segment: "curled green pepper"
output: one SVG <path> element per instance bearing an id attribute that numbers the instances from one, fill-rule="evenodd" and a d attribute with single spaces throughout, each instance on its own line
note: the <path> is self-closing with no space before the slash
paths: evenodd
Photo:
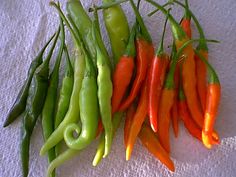
<path id="1" fill-rule="evenodd" d="M 95 68 L 88 52 L 86 49 L 85 45 L 82 40 L 82 37 L 72 18 L 69 18 L 70 21 L 76 33 L 75 34 L 75 41 L 76 39 L 78 45 L 80 45 L 85 56 L 85 60 L 86 66 L 83 80 L 79 98 L 80 116 L 81 126 L 77 124 L 73 123 L 72 123 L 66 127 L 64 134 L 64 139 L 68 147 L 79 150 L 84 148 L 92 142 L 96 135 L 98 124 L 98 118 L 99 112 L 98 105 L 97 92 L 96 73 Z M 77 132 L 78 138 L 74 136 L 73 132 Z"/>

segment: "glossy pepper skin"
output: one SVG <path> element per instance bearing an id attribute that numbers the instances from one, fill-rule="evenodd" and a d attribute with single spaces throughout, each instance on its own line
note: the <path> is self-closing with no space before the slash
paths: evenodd
<path id="1" fill-rule="evenodd" d="M 85 41 L 86 45 L 86 46 L 88 49 L 89 54 L 93 61 L 93 63 L 96 67 L 96 47 L 95 42 L 93 39 L 93 35 L 92 22 L 88 15 L 84 9 L 80 1 L 81 0 L 68 0 L 67 3 L 67 11 L 72 20 L 75 24 L 80 33 L 81 33 L 83 41 Z M 104 43 L 103 42 L 99 44 L 100 46 L 100 48 L 106 56 L 107 59 L 109 59 L 109 56 L 105 47 Z M 112 61 L 108 60 L 106 61 L 110 68 L 112 68 L 111 62 Z"/>
<path id="2" fill-rule="evenodd" d="M 74 39 L 75 47 L 76 51 L 74 67 L 74 81 L 73 88 L 71 96 L 69 108 L 63 120 L 54 132 L 50 136 L 42 147 L 40 151 L 40 155 L 43 155 L 49 150 L 60 142 L 63 138 L 65 129 L 66 129 L 67 125 L 68 125 L 72 123 L 76 123 L 79 121 L 80 111 L 80 107 L 78 103 L 78 102 L 80 95 L 81 85 L 82 87 L 82 81 L 84 77 L 85 67 L 85 58 L 84 54 L 82 50 L 80 41 L 79 41 L 76 33 L 72 29 L 69 23 L 61 11 L 60 7 L 56 4 L 53 2 L 49 3 L 56 8 L 60 16 L 69 29 Z"/>
<path id="3" fill-rule="evenodd" d="M 116 65 L 119 61 L 120 57 L 124 54 L 126 47 L 126 43 L 128 42 L 129 38 L 129 27 L 127 19 L 120 5 L 117 5 L 110 7 L 103 10 L 103 17 L 110 41 L 112 51 L 113 55 L 113 65 L 116 66 Z M 103 5 L 105 5 L 107 3 L 115 2 L 115 0 L 103 0 Z"/>
<path id="4" fill-rule="evenodd" d="M 38 117 L 42 111 L 48 87 L 49 64 L 53 51 L 55 47 L 60 30 L 58 30 L 52 46 L 47 57 L 43 63 L 37 68 L 33 76 L 31 84 L 29 90 L 29 92 L 27 100 L 25 114 L 23 120 L 22 130 L 21 149 L 21 154 L 22 168 L 23 176 L 26 177 L 28 176 L 29 156 L 30 138 L 32 134 L 35 125 Z"/>
<path id="5" fill-rule="evenodd" d="M 42 111 L 42 124 L 43 134 L 45 141 L 51 135 L 54 130 L 54 118 L 55 110 L 57 95 L 57 91 L 59 79 L 59 72 L 62 55 L 65 41 L 64 25 L 62 21 L 62 19 L 60 19 L 60 25 L 61 33 L 60 38 L 61 36 L 61 42 L 59 51 L 57 55 L 56 62 L 54 66 L 53 70 L 49 77 L 49 83 L 46 96 L 44 105 Z M 50 162 L 56 157 L 55 152 L 55 148 L 52 148 L 48 153 L 48 161 Z M 53 176 L 55 176 L 55 172 L 54 171 Z"/>
<path id="6" fill-rule="evenodd" d="M 43 61 L 42 57 L 43 57 L 44 52 L 51 41 L 55 35 L 55 33 L 46 43 L 31 63 L 28 71 L 27 78 L 24 82 L 23 86 L 22 86 L 20 91 L 13 105 L 10 110 L 4 123 L 3 127 L 7 127 L 9 125 L 20 116 L 20 114 L 24 112 L 26 105 L 29 89 L 34 73 L 37 68 Z"/>
<path id="7" fill-rule="evenodd" d="M 167 168 L 173 172 L 175 171 L 174 163 L 173 162 L 170 158 L 168 153 L 166 151 L 161 145 L 157 137 L 150 127 L 144 123 L 138 136 L 142 143 L 147 149 L 150 153 L 151 153 L 164 164 Z"/>

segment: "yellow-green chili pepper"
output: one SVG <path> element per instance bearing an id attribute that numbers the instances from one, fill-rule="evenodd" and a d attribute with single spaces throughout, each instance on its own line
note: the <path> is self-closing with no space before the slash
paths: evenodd
<path id="1" fill-rule="evenodd" d="M 111 148 L 112 142 L 112 111 L 111 104 L 112 90 L 113 88 L 111 78 L 111 72 L 109 67 L 106 62 L 105 56 L 102 52 L 98 45 L 96 45 L 97 53 L 97 62 L 98 74 L 97 78 L 98 90 L 98 98 L 99 102 L 100 114 L 105 133 L 105 149 L 103 157 L 106 157 L 109 153 Z M 93 25 L 94 33 L 94 39 L 97 44 L 97 41 L 102 40 L 100 36 L 95 34 L 99 27 L 95 25 L 97 24 L 98 25 L 99 23 L 97 19 L 95 18 L 96 19 Z"/>

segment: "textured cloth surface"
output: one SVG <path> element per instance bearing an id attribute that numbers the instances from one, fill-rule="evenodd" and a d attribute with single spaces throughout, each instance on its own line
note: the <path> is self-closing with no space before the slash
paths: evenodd
<path id="1" fill-rule="evenodd" d="M 236 7 L 236 0 L 230 0 L 224 1 L 220 0 L 189 0 L 191 8 L 199 19 L 205 30 L 207 38 L 220 40 L 221 44 L 209 44 L 209 60 L 217 70 L 219 74 L 222 86 L 222 94 L 221 103 L 218 116 L 215 127 L 221 138 L 221 144 L 209 151 L 199 142 L 191 137 L 187 132 L 182 123 L 180 123 L 180 130 L 178 139 L 175 139 L 171 129 L 171 155 L 176 167 L 176 173 L 169 172 L 161 163 L 146 151 L 139 141 L 135 145 L 131 160 L 126 163 L 123 141 L 123 122 L 118 131 L 113 144 L 111 153 L 108 158 L 104 159 L 97 168 L 92 167 L 92 160 L 96 150 L 97 142 L 95 142 L 74 158 L 66 163 L 58 169 L 58 176 L 63 177 L 72 177 L 81 176 L 85 177 L 102 176 L 106 177 L 131 176 L 177 176 L 186 177 L 191 176 L 195 177 L 202 176 L 228 177 L 235 176 L 236 172 L 236 119 L 235 115 L 236 101 L 236 79 L 235 75 L 236 71 L 236 15 L 235 11 Z M 18 92 L 26 77 L 30 62 L 45 42 L 56 29 L 58 24 L 58 19 L 56 11 L 48 5 L 48 0 L 33 1 L 27 0 L 2 0 L 0 4 L 0 77 L 1 81 L 0 88 L 0 99 L 1 103 L 0 110 L 0 167 L 0 177 L 16 177 L 21 176 L 20 155 L 20 137 L 21 117 L 7 128 L 3 129 L 2 126 L 8 111 L 16 97 Z M 39 151 L 43 143 L 41 124 L 38 122 L 34 130 L 31 141 L 30 158 L 30 166 L 29 177 L 40 177 L 44 176 L 47 168 L 47 162 L 46 157 L 39 157 Z M 159 41 L 164 21 L 164 17 L 160 12 L 149 19 L 146 14 L 154 8 L 143 2 L 141 5 L 141 12 L 144 17 L 145 22 L 151 32 L 155 46 Z M 128 17 L 130 25 L 134 22 L 134 16 L 129 4 L 125 3 L 123 6 Z M 174 8 L 172 12 L 178 20 L 181 18 L 183 12 L 181 8 Z M 168 28 L 165 46 L 170 45 L 171 41 L 170 29 Z M 82 0 L 86 9 L 92 5 L 92 0 Z M 109 50 L 108 41 L 103 27 L 104 39 Z M 195 37 L 197 32 L 194 28 L 193 32 Z M 64 8 L 65 6 L 65 1 L 61 1 Z M 159 0 L 160 4 L 166 2 Z M 70 38 L 68 38 L 69 43 L 71 44 Z"/>

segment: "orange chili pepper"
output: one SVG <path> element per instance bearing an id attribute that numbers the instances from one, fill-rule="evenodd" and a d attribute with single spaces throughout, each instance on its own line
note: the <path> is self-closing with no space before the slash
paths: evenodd
<path id="1" fill-rule="evenodd" d="M 142 143 L 147 149 L 150 153 L 151 153 L 164 164 L 167 168 L 173 172 L 175 171 L 174 163 L 173 162 L 170 158 L 169 155 L 161 145 L 152 129 L 144 123 L 138 136 Z"/>
<path id="2" fill-rule="evenodd" d="M 171 115 L 172 125 L 175 137 L 176 137 L 177 139 L 178 135 L 179 128 L 178 123 L 179 116 L 178 109 L 177 101 L 176 92 L 174 96 L 174 101 L 173 105 L 171 109 Z"/>
<path id="3" fill-rule="evenodd" d="M 202 131 L 202 137 L 203 143 L 207 148 L 211 148 L 214 143 L 214 141 L 212 137 L 214 125 L 220 100 L 221 92 L 221 88 L 219 79 L 214 69 L 208 62 L 201 53 L 196 50 L 196 53 L 202 61 L 206 64 L 208 71 L 209 75 L 209 79 L 207 88 L 206 107 L 204 115 L 204 123 Z"/>
<path id="4" fill-rule="evenodd" d="M 175 89 L 175 85 L 174 78 L 175 70 L 177 63 L 177 57 L 178 57 L 175 51 L 175 45 L 173 45 L 172 61 L 169 72 L 168 73 L 165 81 L 165 85 L 162 91 L 161 96 L 159 108 L 158 117 L 158 132 L 157 132 L 160 142 L 165 149 L 168 153 L 170 152 L 169 137 L 169 133 L 170 119 L 171 109 L 174 103 Z"/>
<path id="5" fill-rule="evenodd" d="M 148 99 L 148 91 L 147 86 L 148 88 L 147 82 L 147 78 L 145 82 L 143 85 L 141 91 L 141 95 L 138 104 L 137 109 L 132 122 L 130 126 L 130 127 L 128 135 L 127 145 L 126 152 L 126 160 L 128 160 L 130 159 L 134 144 L 135 144 L 136 138 L 137 137 L 143 123 L 147 115 Z"/>
<path id="6" fill-rule="evenodd" d="M 158 120 L 158 131 L 157 133 L 160 141 L 162 145 L 168 153 L 170 152 L 169 137 L 169 133 L 170 115 L 170 111 L 172 106 L 174 102 L 174 89 L 172 89 L 164 88 L 162 92 L 160 103 L 159 113 Z"/>
<path id="7" fill-rule="evenodd" d="M 204 62 L 196 55 L 195 54 L 196 69 L 197 85 L 197 89 L 200 101 L 201 102 L 202 110 L 205 110 L 206 106 L 206 101 L 207 87 L 207 83 L 206 79 L 207 73 L 207 69 Z M 208 52 L 203 50 L 198 51 L 207 59 L 208 59 Z"/>
<path id="8" fill-rule="evenodd" d="M 126 115 L 124 127 L 124 140 L 125 148 L 127 148 L 128 135 L 130 128 L 132 122 L 135 114 L 136 109 L 135 108 L 134 104 L 132 104 L 128 109 Z"/>

